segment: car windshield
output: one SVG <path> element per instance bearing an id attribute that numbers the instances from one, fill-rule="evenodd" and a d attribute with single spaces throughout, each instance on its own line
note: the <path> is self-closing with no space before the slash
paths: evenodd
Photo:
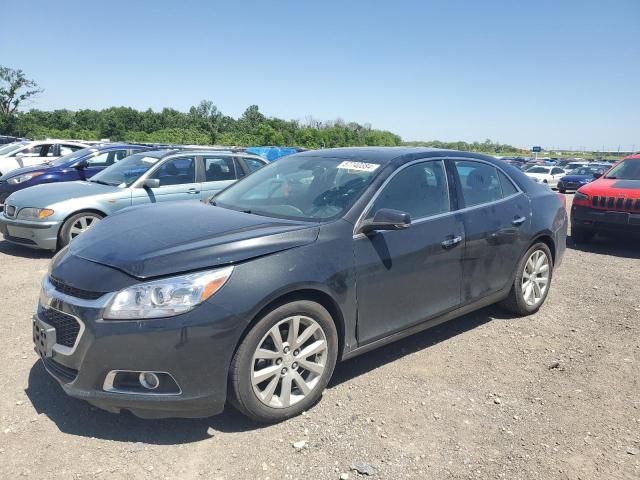
<path id="1" fill-rule="evenodd" d="M 369 185 L 380 167 L 377 163 L 356 162 L 333 158 L 318 158 L 293 155 L 279 160 L 262 168 L 241 181 L 228 188 L 212 199 L 211 203 L 221 207 L 271 217 L 307 221 L 323 221 L 338 217 L 348 210 Z"/>
<path id="2" fill-rule="evenodd" d="M 123 188 L 129 187 L 139 178 L 159 161 L 159 157 L 142 154 L 134 154 L 116 163 L 95 175 L 89 180 L 101 184 L 116 186 Z"/>
<path id="3" fill-rule="evenodd" d="M 625 160 L 611 170 L 605 177 L 610 179 L 633 180 L 640 180 L 640 160 Z"/>
<path id="4" fill-rule="evenodd" d="M 572 173 L 574 175 L 591 175 L 599 170 L 600 170 L 604 169 L 601 167 L 581 167 L 573 170 Z"/>
<path id="5" fill-rule="evenodd" d="M 0 149 L 0 155 L 8 155 L 18 150 L 28 144 L 28 142 L 16 142 L 18 143 L 13 143 L 6 145 L 1 148 Z"/>
<path id="6" fill-rule="evenodd" d="M 92 152 L 97 150 L 93 148 L 84 148 L 60 157 L 48 163 L 55 166 L 61 165 L 65 163 L 74 161 L 82 158 Z"/>
<path id="7" fill-rule="evenodd" d="M 534 173 L 545 174 L 549 173 L 550 169 L 545 167 L 532 167 L 527 170 L 527 173 Z"/>

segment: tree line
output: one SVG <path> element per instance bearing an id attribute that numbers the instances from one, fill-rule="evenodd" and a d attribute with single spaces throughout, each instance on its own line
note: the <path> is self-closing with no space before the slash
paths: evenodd
<path id="1" fill-rule="evenodd" d="M 113 107 L 100 110 L 85 109 L 74 111 L 64 109 L 49 111 L 34 109 L 23 111 L 20 107 L 42 91 L 34 81 L 27 79 L 22 71 L 0 66 L 0 133 L 35 139 L 48 138 L 60 138 L 94 140 L 107 139 L 114 141 L 165 143 L 234 145 L 239 146 L 259 145 L 294 146 L 314 149 L 347 146 L 384 146 L 417 145 L 478 151 L 495 154 L 520 153 L 516 148 L 487 140 L 483 143 L 449 142 L 403 142 L 400 136 L 389 131 L 374 129 L 368 124 L 363 125 L 338 119 L 333 121 L 321 121 L 308 116 L 305 120 L 288 120 L 265 116 L 256 105 L 250 105 L 238 119 L 224 114 L 210 100 L 204 100 L 184 112 L 171 108 L 165 108 L 160 111 L 147 110 L 141 111 L 128 107 Z"/>

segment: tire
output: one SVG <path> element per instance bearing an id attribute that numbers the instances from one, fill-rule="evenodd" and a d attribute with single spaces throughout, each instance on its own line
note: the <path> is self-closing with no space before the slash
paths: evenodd
<path id="1" fill-rule="evenodd" d="M 96 223 L 104 218 L 104 215 L 94 212 L 85 211 L 73 215 L 66 220 L 62 226 L 58 238 L 58 245 L 60 249 L 66 246 L 78 235 L 92 226 Z M 82 224 L 84 218 L 87 225 L 82 231 L 78 231 L 79 225 L 75 225 L 78 223 Z"/>
<path id="2" fill-rule="evenodd" d="M 331 377 L 336 363 L 338 350 L 338 337 L 334 321 L 328 311 L 320 305 L 311 301 L 295 301 L 276 308 L 262 317 L 251 329 L 239 345 L 231 362 L 229 377 L 229 400 L 234 407 L 249 418 L 262 423 L 275 423 L 297 415 L 310 408 L 319 400 Z M 294 342 L 288 332 L 292 330 L 296 317 L 299 322 L 297 339 L 302 343 Z M 321 348 L 323 338 L 326 348 L 322 353 L 307 354 Z M 263 372 L 255 384 L 253 380 L 256 373 Z M 279 335 L 281 339 L 280 349 L 274 340 Z M 306 385 L 307 393 L 301 388 L 300 380 Z M 312 326 L 310 338 L 303 339 Z M 313 370 L 304 369 L 305 364 Z"/>
<path id="3" fill-rule="evenodd" d="M 567 193 L 566 192 L 566 190 L 564 189 L 559 189 L 559 192 L 563 194 Z"/>
<path id="4" fill-rule="evenodd" d="M 586 229 L 578 228 L 572 228 L 571 233 L 571 237 L 574 243 L 579 243 L 586 244 L 591 243 L 595 235 L 595 232 Z"/>
<path id="5" fill-rule="evenodd" d="M 553 262 L 551 253 L 548 246 L 542 242 L 537 242 L 529 248 L 523 256 L 518 264 L 517 271 L 512 287 L 507 298 L 499 304 L 507 310 L 520 316 L 526 316 L 535 313 L 544 303 L 548 294 L 552 279 L 553 273 Z M 547 265 L 547 271 L 546 282 L 543 290 L 541 286 L 543 277 L 539 277 L 530 272 L 529 260 L 543 254 L 546 260 L 542 265 Z M 536 280 L 528 282 L 531 284 L 531 290 L 525 287 L 527 280 L 526 274 L 530 278 L 535 276 Z M 530 304 L 531 296 L 526 294 L 533 294 L 533 298 L 534 302 Z M 540 271 L 541 274 L 545 272 Z"/>

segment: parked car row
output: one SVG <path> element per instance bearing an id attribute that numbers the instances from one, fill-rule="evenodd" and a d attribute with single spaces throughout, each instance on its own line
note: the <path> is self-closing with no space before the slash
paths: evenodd
<path id="1" fill-rule="evenodd" d="M 542 307 L 565 248 L 567 221 L 564 199 L 509 165 L 485 155 L 425 148 L 351 148 L 299 152 L 270 163 L 245 151 L 179 148 L 154 149 L 132 145 L 96 146 L 55 166 L 15 172 L 18 177 L 38 173 L 15 186 L 49 175 L 84 180 L 32 185 L 9 194 L 0 218 L 0 229 L 8 241 L 51 250 L 61 247 L 44 279 L 33 325 L 34 346 L 46 369 L 68 394 L 115 413 L 126 409 L 141 417 L 199 417 L 219 413 L 228 402 L 252 419 L 265 422 L 280 421 L 310 408 L 321 397 L 337 362 L 496 302 L 518 315 L 528 315 Z M 89 171 L 95 158 L 97 173 Z"/>
<path id="2" fill-rule="evenodd" d="M 4 206 L 4 215 L 0 217 L 0 230 L 7 241 L 35 248 L 54 251 L 67 245 L 76 237 L 107 216 L 127 207 L 148 203 L 182 200 L 199 200 L 204 199 L 266 164 L 266 160 L 259 156 L 225 150 L 208 150 L 170 149 L 152 150 L 148 147 L 135 145 L 107 145 L 79 151 L 62 158 L 48 168 L 38 167 L 3 176 L 0 180 L 0 198 L 7 195 Z M 80 179 L 89 181 L 68 181 Z"/>

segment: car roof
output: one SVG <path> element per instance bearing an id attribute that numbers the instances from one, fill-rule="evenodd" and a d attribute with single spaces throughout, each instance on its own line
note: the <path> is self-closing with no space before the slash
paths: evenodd
<path id="1" fill-rule="evenodd" d="M 624 158 L 623 160 L 640 160 L 640 152 L 638 152 Z"/>
<path id="2" fill-rule="evenodd" d="M 400 163 L 418 158 L 425 157 L 442 156 L 465 157 L 489 160 L 493 162 L 500 162 L 494 157 L 470 152 L 424 147 L 348 147 L 344 148 L 333 148 L 301 152 L 293 155 L 298 158 L 328 158 L 373 163 L 384 165 L 394 161 Z"/>
<path id="3" fill-rule="evenodd" d="M 168 148 L 145 151 L 139 153 L 152 157 L 161 159 L 169 156 L 178 155 L 192 155 L 196 156 L 209 155 L 239 156 L 261 160 L 267 162 L 263 157 L 242 151 L 228 149 L 204 148 L 186 148 L 177 147 L 175 148 Z"/>

